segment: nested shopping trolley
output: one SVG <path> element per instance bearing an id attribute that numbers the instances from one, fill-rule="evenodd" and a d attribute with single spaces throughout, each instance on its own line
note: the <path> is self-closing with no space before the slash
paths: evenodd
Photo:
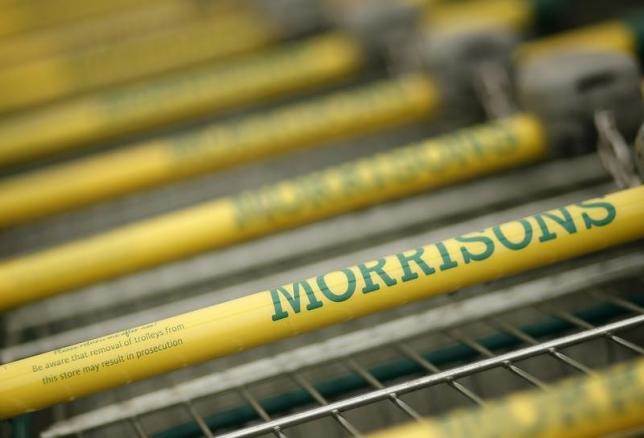
<path id="1" fill-rule="evenodd" d="M 10 146 L 0 187 L 1 222 L 0 299 L 2 334 L 0 353 L 0 434 L 8 436 L 366 436 L 582 436 L 623 432 L 637 436 L 643 426 L 644 218 L 642 103 L 641 78 L 642 18 L 614 4 L 612 21 L 597 10 L 574 11 L 562 20 L 563 6 L 540 1 L 399 2 L 322 2 L 307 13 L 295 3 L 250 2 L 243 11 L 220 1 L 221 16 L 206 8 L 207 20 L 258 20 L 280 30 L 262 37 L 262 45 L 282 39 L 307 38 L 224 61 L 147 78 L 120 88 L 92 91 L 6 117 L 52 127 L 56 143 L 47 149 L 47 131 L 31 133 L 33 157 L 21 156 Z M 55 122 L 104 104 L 114 91 L 125 100 L 123 120 L 96 117 L 66 126 Z M 152 131 L 151 126 L 210 114 L 210 118 L 180 127 L 178 133 Z M 134 127 L 149 136 L 122 144 L 136 114 L 151 124 Z M 163 100 L 165 86 L 177 97 L 177 110 Z M 202 93 L 180 86 L 200 77 Z M 93 143 L 113 130 L 114 145 Z M 125 20 L 97 13 L 82 20 Z M 133 11 L 152 7 L 146 2 L 132 2 Z M 274 17 L 275 8 L 298 13 Z M 192 10 L 176 25 L 187 26 Z M 333 89 L 311 90 L 333 81 Z M 41 32 L 57 33 L 54 22 Z"/>

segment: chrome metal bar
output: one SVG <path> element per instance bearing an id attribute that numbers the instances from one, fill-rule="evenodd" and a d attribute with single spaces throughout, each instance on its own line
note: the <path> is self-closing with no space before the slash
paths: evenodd
<path id="1" fill-rule="evenodd" d="M 640 314 L 644 314 L 644 308 L 634 303 L 625 300 L 619 297 L 598 290 L 590 291 L 590 294 L 614 304 L 623 308 Z"/>
<path id="2" fill-rule="evenodd" d="M 640 315 L 617 322 L 563 337 L 534 346 L 529 347 L 462 366 L 436 374 L 430 375 L 336 402 L 327 405 L 291 415 L 263 424 L 235 431 L 224 435 L 225 438 L 236 438 L 252 436 L 271 431 L 276 427 L 283 428 L 329 415 L 333 411 L 343 411 L 388 398 L 392 393 L 401 394 L 443 382 L 447 380 L 461 377 L 498 366 L 502 366 L 506 363 L 535 356 L 546 352 L 553 348 L 562 348 L 601 336 L 611 332 L 633 327 L 644 324 L 644 315 Z"/>
<path id="3" fill-rule="evenodd" d="M 377 389 L 383 389 L 384 385 L 375 378 L 372 374 L 357 363 L 354 359 L 348 360 L 349 367 L 353 370 L 372 386 Z M 398 397 L 397 393 L 390 393 L 388 397 L 393 403 L 396 406 L 402 410 L 406 414 L 413 419 L 418 420 L 422 418 L 412 407 Z"/>
<path id="4" fill-rule="evenodd" d="M 251 394 L 246 387 L 240 387 L 239 391 L 244 399 L 249 403 L 261 418 L 266 422 L 270 422 L 271 418 L 265 410 L 257 400 Z M 274 427 L 271 432 L 279 438 L 286 438 L 280 427 Z"/>
<path id="5" fill-rule="evenodd" d="M 593 325 L 586 322 L 567 312 L 561 310 L 555 309 L 549 306 L 550 313 L 581 328 L 588 329 L 593 328 Z M 640 355 L 644 355 L 644 349 L 624 339 L 609 332 L 608 332 L 603 335 L 610 340 Z"/>
<path id="6" fill-rule="evenodd" d="M 441 372 L 440 369 L 428 361 L 407 345 L 404 343 L 396 347 L 407 356 L 419 364 L 431 373 L 437 373 Z M 447 382 L 449 386 L 453 387 L 455 389 L 469 400 L 480 406 L 484 405 L 485 403 L 482 399 L 464 386 L 458 382 L 451 380 Z"/>
<path id="7" fill-rule="evenodd" d="M 143 429 L 140 423 L 137 418 L 133 417 L 129 419 L 130 424 L 131 424 L 139 438 L 147 438 L 148 436 Z"/>
<path id="8" fill-rule="evenodd" d="M 457 330 L 455 330 L 450 333 L 451 337 L 478 352 L 482 355 L 489 358 L 495 357 L 494 353 L 476 341 L 464 335 Z M 510 361 L 505 361 L 503 364 L 504 367 L 530 384 L 541 389 L 545 389 L 547 385 L 539 379 L 517 366 Z"/>
<path id="9" fill-rule="evenodd" d="M 321 405 L 328 405 L 328 402 L 312 384 L 302 376 L 299 374 L 293 374 L 292 378 L 301 386 Z M 338 423 L 352 436 L 357 437 L 361 437 L 362 435 L 343 415 L 336 411 L 331 413 Z"/>
<path id="10" fill-rule="evenodd" d="M 202 416 L 197 412 L 190 400 L 187 400 L 184 404 L 188 412 L 191 416 L 205 437 L 209 438 L 213 437 L 213 436 L 210 430 Z"/>
<path id="11" fill-rule="evenodd" d="M 504 321 L 495 321 L 491 324 L 493 325 L 501 330 L 506 332 L 528 344 L 533 345 L 539 345 L 538 341 L 520 329 Z M 595 374 L 595 372 L 581 363 L 567 355 L 554 348 L 548 352 L 551 356 L 581 372 L 588 375 Z"/>

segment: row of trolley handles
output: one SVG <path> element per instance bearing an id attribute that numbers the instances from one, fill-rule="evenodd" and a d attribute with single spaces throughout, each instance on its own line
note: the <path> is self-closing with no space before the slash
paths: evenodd
<path id="1" fill-rule="evenodd" d="M 139 223 L 97 237 L 0 263 L 0 306 L 8 308 L 74 288 L 238 241 L 414 193 L 542 159 L 588 140 L 588 131 L 571 139 L 556 122 L 555 103 L 568 104 L 555 97 L 564 89 L 575 105 L 593 103 L 582 120 L 569 121 L 585 127 L 589 121 L 596 127 L 600 157 L 623 191 L 475 232 L 258 293 L 232 301 L 0 366 L 0 417 L 5 418 L 294 335 L 470 285 L 542 266 L 644 237 L 644 191 L 636 171 L 637 165 L 622 134 L 632 135 L 641 121 L 641 109 L 639 73 L 635 62 L 624 53 L 581 51 L 528 62 L 523 73 L 525 103 L 534 105 L 534 114 L 520 114 L 295 180 Z M 467 436 L 473 423 L 493 431 L 494 419 L 511 411 L 517 427 L 542 427 L 534 418 L 551 420 L 546 426 L 563 430 L 563 420 L 551 406 L 561 405 L 571 391 L 590 391 L 579 408 L 580 420 L 588 412 L 605 414 L 611 431 L 641 422 L 644 365 L 639 362 L 618 367 L 590 380 L 566 383 L 543 395 L 521 395 L 489 407 L 483 412 L 468 412 L 403 430 L 411 434 L 418 430 L 425 434 Z M 608 73 L 614 80 L 600 101 L 585 100 L 571 91 L 584 78 Z M 421 76 L 410 88 L 423 91 L 426 101 L 419 104 L 424 113 L 440 95 L 436 84 Z M 557 64 L 559 73 L 543 84 L 544 71 Z M 166 248 L 145 249 L 148 241 L 165 241 Z M 168 230 L 190 231 L 173 241 Z M 74 262 L 82 259 L 85 271 L 74 271 Z M 590 419 L 577 424 L 584 430 Z M 131 256 L 121 257 L 125 248 Z M 313 199 L 306 190 L 319 195 Z"/>

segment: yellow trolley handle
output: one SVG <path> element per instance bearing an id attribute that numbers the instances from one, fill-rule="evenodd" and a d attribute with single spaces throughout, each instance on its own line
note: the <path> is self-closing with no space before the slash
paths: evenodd
<path id="1" fill-rule="evenodd" d="M 121 10 L 126 10 L 133 8 L 149 7 L 151 0 L 97 0 L 93 1 L 73 0 L 49 0 L 45 2 L 33 1 L 3 1 L 0 7 L 4 8 L 0 12 L 0 37 L 28 32 L 40 29 L 66 25 L 87 18 L 109 15 Z"/>
<path id="2" fill-rule="evenodd" d="M 497 279 L 627 242 L 644 238 L 644 186 L 541 213 L 443 241 L 260 292 L 227 302 L 123 331 L 0 366 L 0 418 L 6 418 L 61 402 L 243 350 L 476 284 Z M 83 270 L 81 257 L 74 269 Z M 124 258 L 133 257 L 126 251 Z"/>
<path id="3" fill-rule="evenodd" d="M 219 2 L 200 3 L 196 1 L 174 0 L 157 0 L 148 4 L 137 4 L 132 7 L 111 13 L 88 17 L 61 26 L 49 27 L 0 38 L 0 68 L 65 53 L 69 53 L 98 45 L 103 45 L 149 32 L 176 26 L 191 20 L 195 20 L 206 15 L 239 13 L 237 7 L 233 12 L 230 5 Z M 78 3 L 86 4 L 86 0 L 82 0 Z M 55 3 L 51 0 L 44 5 Z M 2 0 L 0 0 L 0 8 L 2 8 Z M 43 6 L 36 1 L 37 6 Z"/>
<path id="4" fill-rule="evenodd" d="M 133 224 L 90 238 L 0 263 L 0 309 L 10 307 L 206 251 L 390 200 L 541 160 L 552 154 L 562 153 L 571 142 L 584 146 L 591 142 L 584 130 L 594 111 L 586 105 L 579 111 L 579 102 L 588 102 L 578 93 L 575 85 L 580 77 L 593 76 L 595 71 L 610 72 L 613 80 L 606 88 L 618 93 L 604 93 L 604 101 L 594 103 L 603 108 L 613 108 L 624 125 L 638 126 L 640 118 L 631 119 L 630 107 L 622 97 L 625 92 L 636 106 L 640 104 L 638 68 L 629 57 L 614 54 L 598 57 L 593 55 L 560 59 L 557 64 L 560 74 L 548 81 L 531 81 L 525 92 L 541 105 L 536 109 L 546 117 L 563 107 L 564 113 L 559 119 L 576 114 L 565 126 L 580 126 L 580 139 L 560 134 L 554 122 L 544 125 L 536 115 L 524 114 L 356 161 L 259 189 L 209 202 L 193 208 Z M 283 112 L 280 117 L 246 125 L 247 134 L 234 141 L 220 132 L 212 139 L 221 141 L 216 149 L 204 149 L 189 143 L 174 150 L 175 175 L 210 165 L 208 159 L 216 156 L 219 163 L 251 157 L 265 150 L 264 146 L 283 148 L 290 146 L 289 141 L 305 142 L 329 132 L 330 125 L 334 127 L 333 135 L 345 135 L 355 128 L 356 115 L 360 115 L 361 129 L 373 128 L 399 121 L 396 117 L 423 114 L 432 100 L 432 87 L 422 75 L 400 79 L 401 90 L 386 82 L 373 100 L 330 99 L 338 110 L 321 111 L 317 104 Z M 58 184 L 41 184 L 27 196 L 10 198 L 3 206 L 0 196 L 0 211 L 6 212 L 4 218 L 21 210 L 16 206 L 23 205 L 23 214 L 58 205 L 57 191 L 75 183 L 64 179 L 70 175 L 68 170 L 57 176 Z M 164 161 L 152 155 L 147 159 L 124 160 L 113 167 L 131 174 L 129 181 L 141 177 L 140 162 L 164 171 Z M 80 172 L 89 171 L 96 184 L 84 184 L 76 193 L 109 193 L 113 186 L 95 177 L 104 174 L 112 177 L 111 168 L 85 167 Z M 527 70 L 542 78 L 546 76 L 541 69 L 553 65 L 545 62 Z M 560 103 L 563 91 L 576 90 L 569 100 L 574 104 Z M 406 98 L 395 98 L 402 89 Z M 19 199 L 22 204 L 11 204 L 11 199 Z"/>
<path id="5" fill-rule="evenodd" d="M 429 117 L 438 109 L 442 112 L 454 110 L 450 95 L 441 85 L 440 78 L 418 74 L 378 83 L 301 104 L 280 108 L 268 114 L 246 118 L 235 124 L 218 124 L 177 137 L 165 137 L 115 151 L 21 175 L 0 182 L 0 227 L 13 225 L 202 173 L 215 171 L 271 155 L 403 124 Z M 345 35 L 338 33 L 315 39 L 291 52 L 227 69 L 203 79 L 203 84 L 192 91 L 191 84 L 175 83 L 169 87 L 157 87 L 160 83 L 139 87 L 141 94 L 130 99 L 127 93 L 116 93 L 112 99 L 84 100 L 50 111 L 45 109 L 41 116 L 12 119 L 0 124 L 0 162 L 25 159 L 83 143 L 81 139 L 107 137 L 113 128 L 128 131 L 183 117 L 179 114 L 197 113 L 209 106 L 229 107 L 244 101 L 245 91 L 257 98 L 299 87 L 312 86 L 356 71 L 361 64 L 360 47 Z M 171 99 L 164 90 L 182 91 L 176 95 L 186 97 Z M 284 62 L 296 60 L 291 68 L 284 68 Z M 229 86 L 214 86 L 219 81 Z M 249 76 L 234 74 L 240 70 Z"/>
<path id="6" fill-rule="evenodd" d="M 222 64 L 217 63 L 120 87 L 115 87 L 0 119 L 0 167 L 25 162 L 62 151 L 71 150 L 96 142 L 112 139 L 190 118 L 205 113 L 211 114 L 281 95 L 286 95 L 343 79 L 359 70 L 364 61 L 360 47 L 353 40 L 342 34 L 333 32 L 295 43 L 291 43 Z"/>
<path id="7" fill-rule="evenodd" d="M 86 239 L 0 262 L 0 309 L 5 309 L 69 290 L 252 238 L 400 197 L 543 159 L 547 153 L 544 129 L 537 119 L 528 115 L 521 115 L 500 122 L 460 131 L 453 134 L 333 167 L 314 173 L 129 225 Z M 48 202 L 42 191 L 57 191 L 59 184 L 49 184 L 38 189 L 26 206 L 32 205 L 38 208 Z M 274 145 L 282 145 L 278 135 L 290 135 L 283 131 L 292 125 L 298 128 L 303 124 L 271 123 L 277 133 L 272 136 Z M 373 105 L 365 104 L 363 121 L 377 127 L 385 120 L 374 120 Z M 315 129 L 318 122 L 317 113 L 302 111 L 294 113 Z M 133 178 L 137 177 L 140 160 L 129 163 L 125 161 L 115 169 L 129 169 Z M 232 150 L 222 147 L 211 152 L 226 156 L 253 152 L 242 149 Z M 177 160 L 190 160 L 194 155 L 190 150 L 176 149 Z M 331 106 L 327 115 L 338 122 L 343 119 L 342 104 L 335 112 Z M 0 214 L 9 215 L 12 210 L 0 199 Z M 98 184 L 87 190 L 105 190 L 104 185 Z M 264 135 L 259 127 L 253 133 Z M 60 184 L 64 184 L 65 175 L 61 174 Z M 101 168 L 94 168 L 91 172 L 100 172 Z"/>
<path id="8" fill-rule="evenodd" d="M 102 200 L 206 172 L 214 171 L 295 149 L 382 130 L 430 117 L 438 109 L 440 97 L 436 86 L 431 78 L 418 74 L 373 83 L 301 103 L 293 104 L 264 113 L 243 118 L 236 122 L 214 124 L 206 128 L 180 135 L 159 138 L 127 148 L 16 176 L 0 182 L 0 227 L 67 210 L 82 205 Z M 327 76 L 324 69 L 330 65 L 322 60 L 322 64 L 300 64 L 312 80 L 313 72 L 307 71 L 308 67 L 318 65 L 322 70 L 321 77 Z M 325 42 L 334 46 L 342 45 L 343 41 L 331 39 Z M 285 72 L 293 71 L 281 63 Z"/>
<path id="9" fill-rule="evenodd" d="M 332 32 L 298 44 L 289 44 L 261 54 L 230 62 L 223 66 L 210 63 L 204 66 L 131 84 L 96 91 L 18 114 L 0 121 L 0 166 L 16 164 L 62 151 L 83 147 L 93 142 L 118 138 L 131 133 L 139 132 L 202 114 L 209 114 L 291 91 L 311 88 L 359 70 L 370 53 L 365 51 L 369 37 L 356 38 L 355 32 Z M 477 0 L 468 2 L 468 7 L 455 10 L 448 4 L 435 6 L 429 25 L 448 27 L 463 19 L 490 9 L 496 11 L 495 5 L 500 1 L 505 9 L 512 11 L 511 18 L 501 15 L 495 24 L 524 31 L 534 22 L 529 0 Z M 384 2 L 395 10 L 398 2 Z M 9 44 L 10 49 L 19 51 L 16 44 Z M 239 39 L 239 28 L 232 34 Z M 452 20 L 443 20 L 444 15 L 449 15 Z M 407 26 L 402 29 L 409 32 L 412 26 Z M 514 17 L 523 17 L 518 23 Z M 21 81 L 27 76 L 20 74 Z M 0 43 L 0 54 L 4 52 Z M 372 7 L 368 2 L 364 7 Z"/>
<path id="10" fill-rule="evenodd" d="M 545 391 L 531 391 L 510 396 L 477 409 L 460 410 L 438 418 L 398 427 L 369 435 L 373 438 L 467 438 L 475 436 L 479 438 L 505 438 L 524 436 L 558 438 L 567 438 L 593 436 L 602 436 L 627 430 L 644 425 L 644 359 L 638 359 L 631 362 L 615 366 L 594 376 L 566 380 Z"/>
<path id="11" fill-rule="evenodd" d="M 57 55 L 0 69 L 0 113 L 12 111 L 72 95 L 132 81 L 195 65 L 202 62 L 220 60 L 251 51 L 279 40 L 280 30 L 257 14 L 241 13 L 221 16 L 217 14 L 159 31 L 146 34 L 111 45 L 91 48 L 78 52 Z"/>

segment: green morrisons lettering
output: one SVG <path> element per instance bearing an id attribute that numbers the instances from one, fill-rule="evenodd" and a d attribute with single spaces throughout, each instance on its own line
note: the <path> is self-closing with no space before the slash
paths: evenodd
<path id="1" fill-rule="evenodd" d="M 506 248 L 517 251 L 526 248 L 530 243 L 532 239 L 533 232 L 532 225 L 526 219 L 522 219 L 516 222 L 521 224 L 524 230 L 524 234 L 522 239 L 517 242 L 514 242 L 509 239 L 501 228 L 501 226 L 496 226 L 492 228 L 493 231 L 496 237 Z"/>
<path id="2" fill-rule="evenodd" d="M 561 213 L 561 217 L 557 216 L 554 211 L 535 215 L 535 218 L 542 234 L 539 239 L 542 242 L 556 239 L 557 234 L 550 229 L 546 219 L 548 219 L 564 228 L 564 230 L 570 234 L 573 234 L 577 232 L 577 228 L 571 215 L 565 208 L 556 209 L 556 212 Z"/>
<path id="3" fill-rule="evenodd" d="M 365 285 L 362 290 L 363 293 L 367 293 L 376 291 L 380 289 L 380 285 L 374 282 L 372 278 L 372 274 L 376 274 L 385 284 L 387 286 L 392 286 L 398 283 L 385 271 L 384 267 L 386 262 L 385 258 L 381 258 L 376 261 L 373 266 L 369 266 L 365 263 L 358 265 L 360 272 L 365 283 Z"/>
<path id="4" fill-rule="evenodd" d="M 484 234 L 473 234 L 464 235 L 456 238 L 455 240 L 461 243 L 473 243 L 482 244 L 485 248 L 480 252 L 472 252 L 473 250 L 466 246 L 461 246 L 460 250 L 465 264 L 469 264 L 473 261 L 482 261 L 492 256 L 495 247 L 492 239 Z"/>
<path id="5" fill-rule="evenodd" d="M 458 267 L 458 263 L 453 260 L 447 248 L 443 242 L 439 242 L 435 244 L 435 245 L 439 252 L 442 262 L 439 268 L 442 271 L 444 271 Z"/>
<path id="6" fill-rule="evenodd" d="M 505 124 L 499 123 L 484 128 L 480 128 L 401 148 L 369 158 L 358 160 L 256 190 L 245 192 L 230 199 L 234 207 L 236 224 L 241 229 L 260 223 L 277 224 L 292 217 L 299 217 L 302 221 L 311 220 L 331 214 L 335 211 L 344 211 L 423 190 L 412 183 L 420 181 L 431 181 L 432 176 L 439 176 L 449 168 L 466 166 L 488 156 L 505 155 L 517 149 L 518 143 L 516 133 Z M 325 206 L 328 211 L 321 211 L 320 206 Z M 434 150 L 434 154 L 427 154 L 430 149 Z"/>
<path id="7" fill-rule="evenodd" d="M 405 255 L 404 253 L 398 254 L 396 256 L 403 272 L 403 275 L 400 281 L 405 282 L 417 279 L 419 278 L 419 274 L 410 267 L 410 262 L 413 262 L 421 269 L 425 276 L 430 275 L 436 272 L 434 268 L 429 266 L 422 258 L 425 251 L 425 248 L 419 248 L 412 251 L 412 255 Z"/>
<path id="8" fill-rule="evenodd" d="M 275 321 L 287 317 L 288 313 L 283 310 L 280 295 L 286 299 L 295 313 L 299 313 L 301 308 L 301 302 L 300 289 L 304 289 L 308 301 L 307 310 L 313 310 L 322 307 L 323 303 L 316 297 L 310 284 L 306 280 L 291 284 L 292 292 L 290 292 L 284 287 L 280 287 L 270 290 L 270 292 L 275 311 L 272 319 Z"/>
<path id="9" fill-rule="evenodd" d="M 617 214 L 616 209 L 613 205 L 604 201 L 593 200 L 589 201 L 585 201 L 578 204 L 581 207 L 585 209 L 589 209 L 593 211 L 593 216 L 587 212 L 582 213 L 582 218 L 586 229 L 590 229 L 594 227 L 603 227 L 613 222 Z M 595 210 L 603 210 L 605 214 L 602 216 Z"/>
<path id="10" fill-rule="evenodd" d="M 348 300 L 354 293 L 356 289 L 356 279 L 355 275 L 351 269 L 346 268 L 336 272 L 344 274 L 347 284 L 345 290 L 341 292 L 338 291 L 334 283 L 331 288 L 327 283 L 326 276 L 332 274 L 325 274 L 317 277 L 316 282 L 322 293 L 330 300 L 334 302 L 342 302 Z"/>
<path id="11" fill-rule="evenodd" d="M 508 236 L 504 226 L 496 226 L 482 232 L 465 234 L 452 240 L 458 245 L 442 242 L 397 254 L 392 257 L 380 259 L 319 276 L 314 279 L 300 281 L 270 290 L 274 311 L 272 317 L 273 321 L 279 321 L 303 311 L 302 300 L 306 300 L 306 312 L 324 307 L 325 303 L 341 303 L 351 299 L 357 291 L 363 294 L 382 293 L 398 284 L 413 281 L 468 264 L 482 262 L 494 256 L 495 251 L 504 248 L 519 253 L 530 245 L 545 245 L 565 235 L 574 235 L 585 226 L 588 230 L 604 227 L 613 222 L 617 215 L 617 210 L 612 204 L 601 200 L 593 200 L 577 204 L 577 214 L 573 215 L 568 207 L 561 208 L 516 221 L 521 226 L 518 235 Z"/>

